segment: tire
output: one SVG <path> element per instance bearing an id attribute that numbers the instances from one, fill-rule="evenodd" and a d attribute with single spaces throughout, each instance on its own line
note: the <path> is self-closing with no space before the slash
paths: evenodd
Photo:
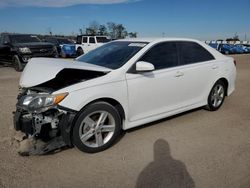
<path id="1" fill-rule="evenodd" d="M 121 134 L 121 130 L 122 124 L 121 118 L 117 109 L 108 103 L 104 102 L 96 102 L 88 106 L 82 111 L 80 113 L 73 128 L 72 142 L 78 149 L 84 152 L 90 153 L 94 153 L 102 151 L 112 146 Z"/>
<path id="2" fill-rule="evenodd" d="M 222 105 L 224 101 L 226 94 L 226 87 L 224 83 L 224 82 L 220 81 L 220 80 L 215 83 L 210 92 L 207 100 L 207 104 L 204 108 L 210 111 L 215 111 L 219 109 Z"/>
<path id="3" fill-rule="evenodd" d="M 14 69 L 18 72 L 21 72 L 22 71 L 24 67 L 19 58 L 16 54 L 13 58 L 13 65 Z"/>
<path id="4" fill-rule="evenodd" d="M 84 53 L 83 49 L 79 47 L 77 50 L 77 56 L 80 56 L 84 54 Z"/>
<path id="5" fill-rule="evenodd" d="M 61 51 L 61 57 L 63 58 L 67 58 L 67 56 L 65 52 Z"/>
<path id="6" fill-rule="evenodd" d="M 229 55 L 229 51 L 225 51 L 225 54 L 228 55 Z"/>

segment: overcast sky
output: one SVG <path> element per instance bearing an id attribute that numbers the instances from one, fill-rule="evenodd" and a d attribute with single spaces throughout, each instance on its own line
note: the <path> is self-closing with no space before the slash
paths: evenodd
<path id="1" fill-rule="evenodd" d="M 124 24 L 128 31 L 137 31 L 141 37 L 158 37 L 163 35 L 171 37 L 188 37 L 206 40 L 231 37 L 236 33 L 243 39 L 246 37 L 250 40 L 250 0 L 202 0 L 132 0 L 0 0 L 0 32 L 8 31 L 9 32 L 47 34 L 50 30 L 55 34 L 75 34 L 79 33 L 79 29 L 88 26 L 91 21 L 96 21 L 102 24 L 110 21 Z"/>

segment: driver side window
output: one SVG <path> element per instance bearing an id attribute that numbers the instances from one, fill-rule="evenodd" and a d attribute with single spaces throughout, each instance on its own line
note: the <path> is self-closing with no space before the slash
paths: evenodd
<path id="1" fill-rule="evenodd" d="M 154 65 L 156 71 L 157 70 L 167 68 L 174 67 L 178 65 L 178 59 L 177 46 L 175 42 L 164 42 L 166 43 L 162 43 L 158 44 L 150 49 L 140 60 L 141 61 L 143 61 L 151 63 Z"/>

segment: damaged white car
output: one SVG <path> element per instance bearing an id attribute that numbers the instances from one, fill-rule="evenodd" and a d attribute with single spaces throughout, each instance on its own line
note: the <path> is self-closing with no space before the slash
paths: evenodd
<path id="1" fill-rule="evenodd" d="M 27 139 L 41 140 L 46 144 L 37 153 L 42 154 L 63 146 L 75 146 L 85 152 L 93 153 L 107 149 L 116 141 L 122 131 L 131 128 L 186 111 L 203 106 L 212 111 L 219 109 L 223 103 L 225 97 L 231 94 L 235 88 L 236 68 L 233 58 L 225 56 L 203 43 L 192 39 L 164 38 L 160 39 L 127 39 L 110 42 L 78 58 L 72 62 L 58 59 L 42 58 L 34 58 L 28 63 L 23 72 L 20 81 L 20 93 L 18 97 L 17 108 L 14 114 L 14 121 L 15 129 L 24 132 Z"/>

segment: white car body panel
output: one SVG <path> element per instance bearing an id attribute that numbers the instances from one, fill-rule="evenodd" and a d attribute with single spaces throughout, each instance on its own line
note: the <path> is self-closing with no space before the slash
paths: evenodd
<path id="1" fill-rule="evenodd" d="M 222 78 L 228 80 L 228 89 L 227 94 L 229 95 L 235 90 L 236 69 L 232 58 L 222 55 L 214 49 L 199 41 L 190 39 L 180 39 L 174 38 L 172 39 L 165 38 L 161 39 L 125 39 L 125 41 L 146 42 L 150 43 L 132 57 L 128 62 L 118 69 L 114 70 L 109 69 L 83 63 L 72 63 L 70 64 L 53 59 L 51 63 L 52 66 L 47 65 L 46 71 L 42 70 L 42 66 L 41 59 L 34 59 L 35 62 L 29 62 L 23 73 L 20 83 L 21 87 L 29 87 L 37 83 L 41 82 L 42 78 L 48 80 L 55 77 L 55 73 L 65 68 L 72 68 L 110 72 L 103 76 L 69 86 L 54 92 L 54 94 L 68 92 L 69 94 L 64 100 L 60 102 L 61 106 L 78 111 L 91 102 L 99 99 L 108 98 L 115 100 L 120 103 L 125 113 L 125 119 L 123 125 L 123 129 L 127 129 L 173 115 L 189 110 L 206 105 L 208 96 L 211 89 L 215 82 Z M 190 41 L 198 43 L 209 51 L 215 58 L 215 60 L 170 68 L 158 70 L 152 72 L 133 74 L 127 73 L 131 66 L 138 61 L 141 56 L 149 49 L 157 43 L 168 41 Z M 40 70 L 45 73 L 38 76 Z M 39 65 L 34 69 L 33 64 Z M 56 66 L 52 65 L 54 62 Z"/>
<path id="2" fill-rule="evenodd" d="M 107 68 L 106 68 L 86 63 L 79 62 L 60 59 L 46 58 L 32 58 L 28 64 L 26 66 L 21 76 L 19 84 L 22 87 L 28 88 L 33 86 L 38 85 L 54 78 L 57 74 L 59 72 L 63 69 L 67 68 L 74 69 L 90 70 L 95 71 L 108 72 L 112 70 Z"/>

